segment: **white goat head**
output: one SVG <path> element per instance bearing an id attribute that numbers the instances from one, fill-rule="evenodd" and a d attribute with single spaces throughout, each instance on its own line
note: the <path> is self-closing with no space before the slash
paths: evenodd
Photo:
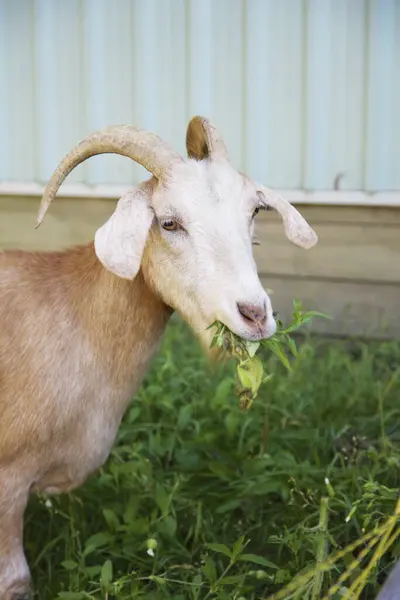
<path id="1" fill-rule="evenodd" d="M 113 126 L 89 135 L 63 159 L 46 188 L 39 211 L 38 226 L 42 220 L 50 203 L 67 174 L 81 162 L 94 155 L 112 152 L 130 157 L 153 174 L 152 179 L 131 190 L 120 199 L 112 216 L 95 234 L 95 252 L 104 267 L 119 277 L 134 279 L 140 269 L 151 288 L 170 306 L 183 316 L 206 346 L 210 338 L 205 328 L 218 319 L 243 338 L 254 340 L 271 336 L 276 330 L 270 299 L 260 284 L 252 251 L 252 239 L 255 216 L 260 209 L 274 208 L 281 214 L 287 237 L 299 246 L 310 249 L 317 241 L 317 236 L 296 209 L 272 191 L 252 181 L 231 166 L 223 139 L 206 118 L 194 117 L 189 123 L 186 140 L 189 157 L 185 160 L 156 135 L 130 126 Z"/>

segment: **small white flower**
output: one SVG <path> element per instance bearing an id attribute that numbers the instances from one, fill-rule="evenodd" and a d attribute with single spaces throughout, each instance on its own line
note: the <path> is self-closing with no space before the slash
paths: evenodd
<path id="1" fill-rule="evenodd" d="M 156 556 L 155 555 L 154 550 L 152 548 L 148 548 L 147 550 L 147 554 L 152 557 Z"/>
<path id="2" fill-rule="evenodd" d="M 326 476 L 324 480 L 326 485 L 329 485 L 330 483 L 330 481 L 328 477 L 327 478 Z"/>
<path id="3" fill-rule="evenodd" d="M 52 509 L 52 503 L 50 499 L 47 499 L 45 502 L 45 506 L 50 509 L 51 507 Z"/>

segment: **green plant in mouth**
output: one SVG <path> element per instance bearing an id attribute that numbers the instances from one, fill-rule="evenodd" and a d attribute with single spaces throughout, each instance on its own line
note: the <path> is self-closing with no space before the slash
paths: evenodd
<path id="1" fill-rule="evenodd" d="M 248 410 L 257 396 L 260 386 L 268 381 L 273 377 L 273 373 L 265 373 L 263 364 L 257 354 L 260 348 L 265 348 L 277 356 L 285 367 L 290 371 L 291 363 L 288 354 L 294 357 L 298 354 L 296 344 L 291 334 L 310 322 L 315 317 L 330 318 L 323 313 L 316 311 L 305 311 L 302 305 L 297 299 L 293 303 L 294 308 L 291 322 L 286 328 L 281 321 L 277 319 L 277 331 L 271 338 L 254 341 L 247 341 L 232 332 L 221 321 L 214 321 L 208 328 L 216 327 L 216 331 L 209 347 L 218 346 L 226 353 L 238 361 L 237 370 L 239 406 L 244 410 Z"/>

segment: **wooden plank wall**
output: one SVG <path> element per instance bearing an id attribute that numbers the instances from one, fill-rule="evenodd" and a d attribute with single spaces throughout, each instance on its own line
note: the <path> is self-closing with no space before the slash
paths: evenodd
<path id="1" fill-rule="evenodd" d="M 400 209 L 390 208 L 304 206 L 298 208 L 319 234 L 319 244 L 308 252 L 288 243 L 279 216 L 273 212 L 261 213 L 257 220 L 256 230 L 263 243 L 255 248 L 255 256 L 265 289 L 271 289 L 273 306 L 285 320 L 291 316 L 293 297 L 301 300 L 306 308 L 319 310 L 332 316 L 332 321 L 316 319 L 312 328 L 316 332 L 340 336 L 356 335 L 389 338 L 400 338 Z M 39 198 L 0 197 L 0 248 L 55 249 L 92 240 L 95 231 L 111 214 L 115 205 L 115 200 L 76 199 L 57 197 L 39 230 L 34 229 L 36 213 L 39 205 Z"/>
<path id="2" fill-rule="evenodd" d="M 371 337 L 400 338 L 400 209 L 392 208 L 313 206 L 298 207 L 319 235 L 319 242 L 313 249 L 306 251 L 286 242 L 278 216 L 270 213 L 259 222 L 258 233 L 264 243 L 254 251 L 265 288 L 273 288 L 272 302 L 285 318 L 291 313 L 293 298 L 300 299 L 308 309 L 318 310 L 333 316 L 331 321 L 316 319 L 313 326 L 314 331 L 340 336 L 353 335 Z"/>

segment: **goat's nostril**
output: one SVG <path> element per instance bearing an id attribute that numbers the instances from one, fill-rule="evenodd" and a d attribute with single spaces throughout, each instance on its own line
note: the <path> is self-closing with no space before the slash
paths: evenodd
<path id="1" fill-rule="evenodd" d="M 266 319 L 266 307 L 260 305 L 246 304 L 238 303 L 237 306 L 240 314 L 246 319 L 253 322 L 258 324 L 263 323 Z"/>

